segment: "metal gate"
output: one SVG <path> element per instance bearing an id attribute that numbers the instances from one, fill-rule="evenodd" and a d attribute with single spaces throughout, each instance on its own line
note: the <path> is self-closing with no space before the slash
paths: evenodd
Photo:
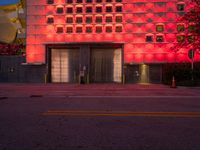
<path id="1" fill-rule="evenodd" d="M 99 83 L 106 82 L 121 82 L 122 76 L 122 61 L 121 48 L 117 49 L 91 49 L 91 59 L 90 76 L 91 82 Z"/>
<path id="2" fill-rule="evenodd" d="M 51 52 L 51 82 L 64 83 L 69 83 L 78 82 L 79 68 L 79 49 L 52 49 Z"/>

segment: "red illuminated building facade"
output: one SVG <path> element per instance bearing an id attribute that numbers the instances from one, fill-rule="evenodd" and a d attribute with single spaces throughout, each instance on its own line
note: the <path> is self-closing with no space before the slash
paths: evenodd
<path id="1" fill-rule="evenodd" d="M 190 62 L 187 49 L 180 49 L 176 54 L 172 49 L 174 44 L 184 39 L 183 33 L 185 26 L 183 23 L 177 21 L 177 17 L 183 16 L 187 8 L 187 1 L 183 0 L 27 0 L 27 49 L 26 60 L 28 64 L 45 65 L 47 75 L 49 82 L 80 82 L 80 80 L 91 83 L 98 82 L 130 82 L 128 83 L 147 82 L 160 83 L 162 79 L 162 65 L 166 63 L 183 62 Z M 195 55 L 194 61 L 200 61 L 200 56 Z"/>

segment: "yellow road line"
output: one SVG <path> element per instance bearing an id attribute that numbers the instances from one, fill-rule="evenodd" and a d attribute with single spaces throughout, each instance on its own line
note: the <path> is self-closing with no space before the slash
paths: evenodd
<path id="1" fill-rule="evenodd" d="M 200 112 L 142 112 L 124 111 L 82 111 L 62 110 L 50 110 L 48 111 L 43 113 L 42 115 L 47 116 L 105 116 L 122 117 L 132 117 L 136 116 L 147 117 L 200 117 Z"/>

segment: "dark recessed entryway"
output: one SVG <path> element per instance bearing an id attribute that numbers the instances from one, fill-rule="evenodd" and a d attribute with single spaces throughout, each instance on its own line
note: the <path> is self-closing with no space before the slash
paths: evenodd
<path id="1" fill-rule="evenodd" d="M 114 83 L 112 82 L 118 83 L 122 83 L 122 71 L 123 57 L 122 44 L 66 44 L 68 45 L 62 44 L 52 44 L 47 46 L 47 54 L 48 74 L 49 82 L 58 83 Z"/>
<path id="2" fill-rule="evenodd" d="M 126 69 L 124 70 L 125 76 L 125 82 L 128 83 L 161 83 L 162 81 L 162 65 L 160 64 L 126 64 L 124 68 Z"/>
<path id="3" fill-rule="evenodd" d="M 120 84 L 122 77 L 122 57 L 121 53 L 122 53 L 120 48 L 116 49 L 114 48 L 110 49 L 106 48 L 102 49 L 97 49 L 97 48 L 95 49 L 91 49 L 91 61 L 90 66 L 91 70 L 90 71 L 90 76 L 91 82 L 99 83 L 106 82 L 119 82 Z"/>

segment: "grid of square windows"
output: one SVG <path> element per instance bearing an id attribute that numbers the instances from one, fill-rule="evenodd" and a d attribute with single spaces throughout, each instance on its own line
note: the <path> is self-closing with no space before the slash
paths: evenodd
<path id="1" fill-rule="evenodd" d="M 123 32 L 122 24 L 123 22 L 123 16 L 121 13 L 123 10 L 123 5 L 117 2 L 120 2 L 122 2 L 122 0 L 65 0 L 66 5 L 57 5 L 56 8 L 55 13 L 58 14 L 62 14 L 66 24 L 60 24 L 58 28 L 57 26 L 55 32 L 58 33 L 106 33 L 117 32 L 115 33 Z M 58 25 L 56 19 L 58 18 L 52 15 L 51 17 L 47 17 L 47 24 L 52 24 L 57 23 L 54 25 Z M 55 0 L 47 0 L 47 4 L 55 4 Z M 114 5 L 110 4 L 111 3 L 116 2 L 118 3 Z M 92 4 L 93 2 L 98 4 L 94 5 Z M 67 27 L 60 27 L 60 25 L 62 26 L 66 26 L 67 24 Z"/>
<path id="2" fill-rule="evenodd" d="M 95 26 L 93 23 L 93 18 L 92 16 L 86 16 L 85 19 L 85 25 L 83 25 L 84 19 L 84 17 L 82 16 L 76 16 L 75 18 L 72 16 L 67 16 L 65 21 L 67 22 L 65 23 L 69 25 L 74 23 L 79 24 L 81 24 L 82 26 L 80 27 L 76 27 L 76 31 L 73 26 L 68 28 L 67 26 L 66 31 L 66 33 L 84 33 L 84 32 L 85 31 L 85 33 L 92 33 L 92 32 L 101 33 L 103 32 L 103 27 L 105 27 L 105 28 L 104 32 L 108 33 L 113 32 L 120 33 L 118 32 L 123 32 L 122 24 L 118 24 L 114 25 L 112 24 L 113 18 L 113 16 L 106 16 L 105 15 L 105 20 L 102 18 L 104 18 L 103 16 L 98 16 L 97 14 L 94 19 L 95 19 L 94 22 L 100 25 L 101 26 Z M 51 17 L 47 17 L 47 23 L 50 24 L 54 23 L 54 19 L 51 15 Z M 58 27 L 56 31 L 58 33 L 63 33 L 62 27 Z M 103 20 L 104 20 L 105 23 L 112 23 L 108 25 L 110 26 L 104 25 Z M 79 28 L 85 27 L 85 30 Z M 118 17 L 120 16 L 117 16 L 114 18 Z M 121 19 L 121 16 L 120 17 Z M 87 26 L 88 25 L 90 26 Z"/>
<path id="3" fill-rule="evenodd" d="M 92 33 L 92 27 L 91 26 L 87 26 L 86 29 L 86 33 Z"/>
<path id="4" fill-rule="evenodd" d="M 56 11 L 58 15 L 59 14 L 62 14 L 63 12 L 63 7 L 57 7 Z"/>
<path id="5" fill-rule="evenodd" d="M 73 33 L 73 27 L 67 27 L 66 29 L 66 33 Z"/>
<path id="6" fill-rule="evenodd" d="M 76 3 L 81 3 L 85 2 L 88 3 L 92 3 L 93 1 L 97 3 L 101 3 L 104 1 L 100 0 L 65 0 L 65 3 L 69 4 Z M 121 0 L 103 0 L 107 3 L 117 2 L 118 3 L 123 1 Z M 47 0 L 46 3 L 49 4 L 54 4 L 54 0 Z"/>
<path id="7" fill-rule="evenodd" d="M 164 42 L 164 38 L 163 35 L 157 35 L 156 38 L 156 42 Z"/>
<path id="8" fill-rule="evenodd" d="M 53 4 L 54 2 L 54 0 L 47 0 L 47 4 Z"/>
<path id="9" fill-rule="evenodd" d="M 73 3 L 73 0 L 66 0 L 66 3 L 70 4 Z"/>
<path id="10" fill-rule="evenodd" d="M 177 31 L 180 32 L 184 32 L 185 30 L 185 26 L 182 24 L 178 24 L 177 27 Z"/>
<path id="11" fill-rule="evenodd" d="M 92 13 L 92 8 L 93 7 L 90 6 L 86 7 L 86 13 Z"/>
<path id="12" fill-rule="evenodd" d="M 102 31 L 102 26 L 96 26 L 96 33 L 101 33 Z"/>
<path id="13" fill-rule="evenodd" d="M 92 3 L 94 1 L 92 0 L 86 0 L 86 3 Z"/>
<path id="14" fill-rule="evenodd" d="M 180 3 L 178 4 L 177 5 L 177 11 L 184 11 L 185 10 L 185 6 L 184 3 Z"/>
<path id="15" fill-rule="evenodd" d="M 56 8 L 56 12 L 57 14 L 61 14 L 64 13 L 64 10 L 66 14 L 79 13 L 94 13 L 92 12 L 101 13 L 120 13 L 124 10 L 123 9 L 121 5 L 119 6 L 105 6 L 105 10 L 104 11 L 103 6 L 65 6 L 67 7 L 62 6 L 62 7 L 60 6 Z"/>
<path id="16" fill-rule="evenodd" d="M 147 35 L 146 38 L 146 42 L 153 42 L 153 36 L 151 35 Z"/>
<path id="17" fill-rule="evenodd" d="M 56 32 L 59 33 L 63 33 L 63 27 L 57 27 L 57 28 Z"/>
<path id="18" fill-rule="evenodd" d="M 47 17 L 47 23 L 50 24 L 54 23 L 54 18 L 52 17 Z"/>
<path id="19" fill-rule="evenodd" d="M 73 17 L 67 17 L 66 19 L 66 23 L 73 23 Z"/>
<path id="20" fill-rule="evenodd" d="M 116 26 L 115 31 L 116 32 L 122 32 L 122 26 Z"/>
<path id="21" fill-rule="evenodd" d="M 65 27 L 61 26 L 56 27 L 56 33 L 61 34 L 62 32 L 63 34 L 65 29 L 65 32 L 71 34 L 72 33 L 94 33 L 92 32 L 97 33 L 102 33 L 104 28 L 105 31 L 103 32 L 109 33 L 114 32 L 118 33 L 120 32 L 124 32 L 121 30 L 123 30 L 121 25 L 115 26 L 115 29 L 114 27 L 109 25 L 110 26 L 105 26 L 105 27 L 102 25 L 97 25 L 93 26 L 91 25 L 83 27 L 85 26 L 75 26 L 75 27 L 70 25 L 70 26 Z"/>
<path id="22" fill-rule="evenodd" d="M 76 23 L 82 23 L 83 21 L 82 17 L 77 17 L 76 19 Z"/>
<path id="23" fill-rule="evenodd" d="M 96 23 L 102 23 L 102 16 L 96 16 Z"/>
<path id="24" fill-rule="evenodd" d="M 86 16 L 86 23 L 89 23 L 87 24 L 92 23 L 92 16 Z"/>
<path id="25" fill-rule="evenodd" d="M 157 25 L 156 26 L 156 32 L 163 32 L 164 30 L 164 25 L 159 25 L 161 24 Z"/>

